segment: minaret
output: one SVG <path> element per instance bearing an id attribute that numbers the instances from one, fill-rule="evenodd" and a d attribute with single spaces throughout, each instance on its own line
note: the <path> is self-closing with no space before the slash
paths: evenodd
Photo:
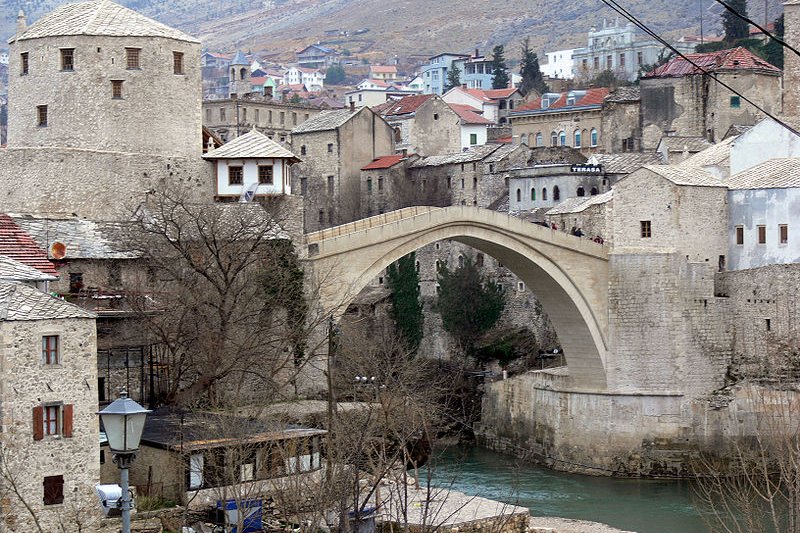
<path id="1" fill-rule="evenodd" d="M 16 21 L 16 31 L 18 35 L 23 32 L 27 29 L 27 25 L 26 18 L 24 11 L 20 8 Z"/>
<path id="2" fill-rule="evenodd" d="M 251 92 L 250 71 L 250 64 L 245 56 L 241 51 L 237 51 L 230 65 L 230 77 L 229 92 L 231 96 L 235 94 L 241 97 Z"/>

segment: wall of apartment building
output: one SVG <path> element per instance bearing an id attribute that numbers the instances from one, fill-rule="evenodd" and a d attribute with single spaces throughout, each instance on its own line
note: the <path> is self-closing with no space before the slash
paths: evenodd
<path id="1" fill-rule="evenodd" d="M 204 101 L 202 105 L 203 125 L 220 135 L 224 140 L 230 140 L 255 128 L 278 142 L 291 142 L 291 130 L 320 113 L 321 109 L 311 106 L 279 103 L 269 99 L 245 99 L 234 100 L 229 99 L 223 100 Z M 238 129 L 237 126 L 237 105 L 238 107 Z"/>
<path id="2" fill-rule="evenodd" d="M 575 129 L 581 129 L 581 141 L 580 152 L 586 156 L 602 150 L 604 140 L 602 136 L 602 114 L 601 109 L 591 111 L 540 114 L 528 116 L 515 116 L 510 119 L 514 138 L 519 140 L 531 147 L 536 147 L 537 134 L 542 134 L 542 146 L 553 146 L 551 137 L 553 132 L 558 133 L 564 130 L 566 137 L 566 146 L 575 148 Z M 591 129 L 597 130 L 597 144 L 592 147 L 591 138 Z"/>

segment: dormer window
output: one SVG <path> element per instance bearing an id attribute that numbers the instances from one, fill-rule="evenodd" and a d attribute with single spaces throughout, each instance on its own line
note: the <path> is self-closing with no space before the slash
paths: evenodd
<path id="1" fill-rule="evenodd" d="M 575 97 L 573 96 L 569 96 L 566 102 L 567 106 L 571 106 L 575 105 L 576 101 Z"/>
<path id="2" fill-rule="evenodd" d="M 541 101 L 541 108 L 544 109 L 548 109 L 550 105 L 550 102 L 548 98 L 547 97 L 543 97 Z"/>

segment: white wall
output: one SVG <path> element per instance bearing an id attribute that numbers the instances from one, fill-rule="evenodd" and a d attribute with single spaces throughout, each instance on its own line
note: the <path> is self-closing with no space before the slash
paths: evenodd
<path id="1" fill-rule="evenodd" d="M 362 90 L 360 91 L 354 91 L 346 93 L 346 105 L 350 105 L 351 101 L 356 107 L 362 107 L 367 106 L 372 107 L 386 102 L 388 94 L 385 90 Z"/>
<path id="2" fill-rule="evenodd" d="M 479 125 L 461 125 L 461 144 L 462 148 L 469 148 L 475 146 L 487 144 L 487 126 L 478 124 Z M 473 145 L 470 141 L 470 134 L 477 134 L 477 143 Z"/>
<path id="3" fill-rule="evenodd" d="M 731 146 L 730 159 L 730 174 L 734 175 L 756 165 L 771 159 L 779 158 L 800 157 L 800 138 L 770 118 L 766 118 L 756 125 L 733 142 Z"/>
<path id="4" fill-rule="evenodd" d="M 573 55 L 574 49 L 570 49 L 546 53 L 547 60 L 547 64 L 541 65 L 540 69 L 543 74 L 552 78 L 571 79 L 574 77 L 574 64 Z"/>
<path id="5" fill-rule="evenodd" d="M 291 187 L 288 169 L 284 172 L 284 159 L 262 159 L 228 160 L 217 160 L 217 195 L 224 196 L 239 195 L 251 185 L 258 182 L 258 166 L 273 165 L 273 185 L 259 185 L 256 195 L 291 194 Z M 243 185 L 229 185 L 228 178 L 228 166 L 243 166 Z"/>
<path id="6" fill-rule="evenodd" d="M 443 96 L 443 100 L 448 103 L 453 104 L 469 105 L 474 108 L 482 111 L 482 116 L 487 119 L 497 123 L 499 116 L 499 104 L 485 102 L 457 88 L 449 91 Z"/>

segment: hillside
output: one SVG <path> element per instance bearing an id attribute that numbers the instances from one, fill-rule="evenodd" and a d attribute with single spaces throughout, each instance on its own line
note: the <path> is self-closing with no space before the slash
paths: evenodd
<path id="1" fill-rule="evenodd" d="M 307 0 L 119 0 L 123 4 L 162 22 L 179 28 L 202 39 L 206 47 L 222 50 L 240 49 L 266 52 L 277 59 L 290 60 L 294 49 L 319 40 L 371 56 L 381 62 L 389 56 L 428 55 L 442 51 L 461 52 L 502 44 L 510 46 L 507 57 L 515 59 L 519 41 L 528 35 L 535 49 L 542 51 L 585 45 L 585 34 L 592 25 L 602 24 L 602 17 L 612 18 L 616 15 L 599 0 L 572 0 L 556 3 L 539 0 L 495 0 L 491 2 L 467 2 L 455 0 Z M 698 0 L 626 0 L 623 5 L 658 32 L 675 37 L 699 32 Z M 13 33 L 16 14 L 20 8 L 24 9 L 30 22 L 65 1 L 57 0 L 0 0 L 0 35 L 5 40 Z M 714 4 L 704 15 L 706 27 L 718 28 L 719 6 L 709 1 L 706 5 Z M 370 30 L 355 37 L 325 37 L 325 30 Z M 769 0 L 770 20 L 775 18 L 782 8 L 780 0 Z M 751 15 L 763 21 L 763 3 L 751 2 Z"/>

